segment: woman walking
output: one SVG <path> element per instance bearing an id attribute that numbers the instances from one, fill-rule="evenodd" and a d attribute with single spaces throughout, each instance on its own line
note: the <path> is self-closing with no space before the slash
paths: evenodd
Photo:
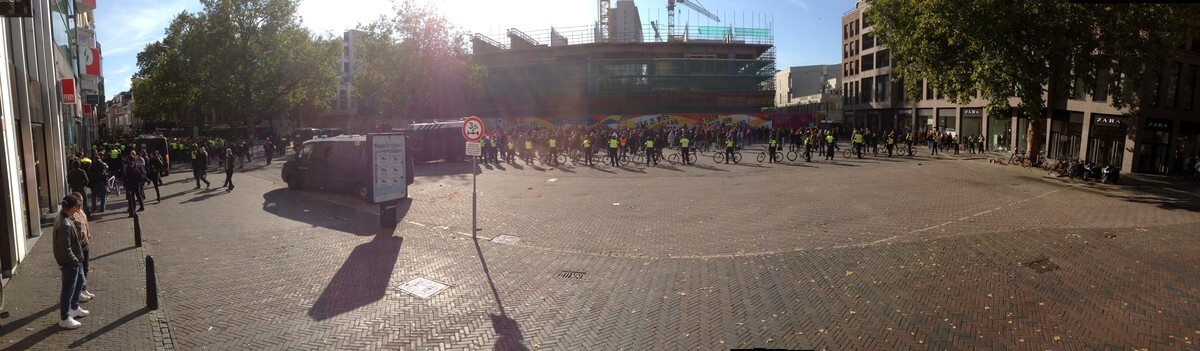
<path id="1" fill-rule="evenodd" d="M 53 228 L 53 252 L 62 274 L 62 287 L 60 297 L 60 319 L 59 326 L 68 329 L 76 329 L 82 325 L 73 318 L 87 316 L 90 312 L 80 308 L 80 294 L 82 290 L 84 277 L 81 263 L 83 254 L 77 225 L 71 217 L 81 209 L 81 203 L 73 196 L 67 196 L 60 202 L 61 210 Z"/>

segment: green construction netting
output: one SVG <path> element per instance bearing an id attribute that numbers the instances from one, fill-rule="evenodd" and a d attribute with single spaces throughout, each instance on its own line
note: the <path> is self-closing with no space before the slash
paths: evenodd
<path id="1" fill-rule="evenodd" d="M 756 37 L 763 38 L 770 37 L 770 32 L 768 29 L 756 28 L 739 28 L 727 27 L 705 26 L 701 26 L 697 28 L 700 35 L 725 36 L 733 34 L 738 37 Z"/>

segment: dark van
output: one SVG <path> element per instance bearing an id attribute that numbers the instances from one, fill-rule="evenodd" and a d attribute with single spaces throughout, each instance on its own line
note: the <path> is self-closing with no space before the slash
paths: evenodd
<path id="1" fill-rule="evenodd" d="M 338 191 L 349 191 L 364 201 L 368 200 L 370 181 L 370 157 L 366 137 L 361 135 L 351 135 L 312 139 L 304 142 L 294 157 L 286 161 L 282 169 L 282 178 L 289 188 L 295 190 L 306 188 L 320 188 Z M 412 157 L 408 156 L 406 164 L 406 178 L 409 185 L 413 183 L 414 172 Z"/>
<path id="2" fill-rule="evenodd" d="M 164 166 L 160 173 L 161 176 L 169 176 L 171 164 L 170 155 L 170 151 L 167 139 L 161 136 L 148 136 L 142 136 L 135 140 L 136 151 L 137 150 L 144 155 L 149 155 L 149 151 L 158 151 L 163 161 Z"/>

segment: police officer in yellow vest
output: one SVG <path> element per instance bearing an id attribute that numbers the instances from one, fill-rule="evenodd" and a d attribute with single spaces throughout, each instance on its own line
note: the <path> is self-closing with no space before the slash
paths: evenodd
<path id="1" fill-rule="evenodd" d="M 646 165 L 650 165 L 652 163 L 657 166 L 657 155 L 654 151 L 654 139 L 647 139 L 645 143 L 646 151 Z"/>
<path id="2" fill-rule="evenodd" d="M 527 165 L 532 165 L 533 149 L 533 144 L 532 140 L 527 138 L 525 141 L 525 149 L 523 157 L 524 160 Z"/>
<path id="3" fill-rule="evenodd" d="M 516 149 L 511 137 L 506 137 L 506 147 L 504 157 L 509 164 L 514 163 L 515 157 Z"/>
<path id="4" fill-rule="evenodd" d="M 681 149 L 681 153 L 682 161 L 684 165 L 690 164 L 689 160 L 690 156 L 690 146 L 691 140 L 685 135 L 680 138 L 679 142 Z"/>
<path id="5" fill-rule="evenodd" d="M 619 167 L 619 157 L 618 159 L 619 141 L 616 134 L 617 133 L 613 133 L 608 142 L 608 155 L 611 164 L 615 167 Z"/>
<path id="6" fill-rule="evenodd" d="M 734 141 L 732 135 L 731 135 L 726 138 L 725 143 L 725 163 L 728 164 L 730 160 L 734 157 Z"/>
<path id="7" fill-rule="evenodd" d="M 548 141 L 549 151 L 549 163 L 553 166 L 557 166 L 557 141 L 555 137 L 551 136 Z"/>
<path id="8" fill-rule="evenodd" d="M 777 136 L 772 133 L 769 140 L 768 145 L 768 149 L 769 163 L 774 163 L 776 159 L 776 154 L 778 146 L 777 140 Z"/>
<path id="9" fill-rule="evenodd" d="M 582 146 L 584 154 L 585 164 L 592 167 L 592 147 L 589 136 L 583 136 Z"/>
<path id="10" fill-rule="evenodd" d="M 853 145 L 855 152 L 857 158 L 862 159 L 862 153 L 864 145 L 863 135 L 861 130 L 855 130 L 853 136 Z"/>
<path id="11" fill-rule="evenodd" d="M 893 151 L 895 144 L 895 138 L 894 131 L 887 136 L 885 145 L 887 152 L 889 158 L 893 156 Z"/>
<path id="12" fill-rule="evenodd" d="M 825 156 L 827 160 L 832 160 L 835 152 L 836 146 L 836 141 L 835 137 L 831 132 L 827 131 L 825 137 L 827 146 Z"/>
<path id="13" fill-rule="evenodd" d="M 803 140 L 803 156 L 807 162 L 811 162 L 811 157 L 812 137 L 810 133 L 805 133 Z"/>

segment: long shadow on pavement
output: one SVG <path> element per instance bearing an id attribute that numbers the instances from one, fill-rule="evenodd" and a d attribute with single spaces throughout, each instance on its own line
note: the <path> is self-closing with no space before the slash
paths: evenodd
<path id="1" fill-rule="evenodd" d="M 395 227 L 378 228 L 373 240 L 355 247 L 308 312 L 308 316 L 316 321 L 322 321 L 359 308 L 383 299 L 386 295 L 390 281 L 403 241 L 402 237 L 393 236 Z"/>
<path id="2" fill-rule="evenodd" d="M 473 232 L 473 241 L 484 273 L 500 313 L 499 315 L 488 313 L 494 329 L 498 337 L 494 345 L 494 350 L 513 350 L 528 351 L 523 342 L 523 334 L 518 323 L 507 315 L 506 310 L 490 273 L 490 270 L 481 249 L 478 236 Z"/>
<path id="3" fill-rule="evenodd" d="M 149 312 L 149 308 L 142 308 L 131 313 L 119 319 L 110 322 L 103 327 L 90 334 L 89 334 L 70 344 L 69 348 L 74 349 L 85 345 L 89 341 L 99 336 L 109 332 L 117 328 L 126 323 L 144 315 Z"/>
<path id="4" fill-rule="evenodd" d="M 262 210 L 275 215 L 292 220 L 309 224 L 314 227 L 320 227 L 361 236 L 378 235 L 379 214 L 377 206 L 363 203 L 357 206 L 345 205 L 326 199 L 336 195 L 332 195 L 322 192 L 311 193 L 307 190 L 299 191 L 281 188 L 263 194 Z M 397 205 L 397 222 L 402 221 L 412 204 L 412 199 L 401 199 Z M 346 197 L 347 201 L 354 203 L 361 203 L 356 199 Z"/>
<path id="5" fill-rule="evenodd" d="M 347 232 L 360 236 L 374 236 L 373 240 L 355 247 L 308 312 L 308 316 L 316 321 L 322 321 L 357 309 L 383 299 L 386 295 L 392 274 L 403 243 L 403 238 L 394 236 L 396 226 L 379 227 L 379 216 L 362 210 L 327 202 L 320 204 L 304 202 L 303 197 L 311 195 L 279 188 L 264 195 L 264 210 L 283 217 L 324 227 L 329 221 L 322 218 L 335 218 L 337 224 L 328 228 Z M 397 206 L 397 222 L 402 221 L 411 206 L 411 199 L 402 199 Z"/>

